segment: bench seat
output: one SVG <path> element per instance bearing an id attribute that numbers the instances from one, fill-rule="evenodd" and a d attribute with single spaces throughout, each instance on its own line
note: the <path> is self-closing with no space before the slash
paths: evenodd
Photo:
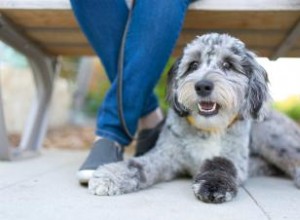
<path id="1" fill-rule="evenodd" d="M 198 35 L 209 32 L 215 32 L 228 33 L 239 38 L 243 41 L 253 50 L 257 52 L 259 56 L 269 57 L 274 59 L 285 56 L 290 57 L 300 57 L 300 23 L 300 0 L 254 0 L 250 1 L 232 0 L 202 0 L 191 4 L 185 21 L 184 27 L 173 54 L 178 55 L 181 51 L 185 44 Z M 0 0 L 0 13 L 8 19 L 25 35 L 47 53 L 53 55 L 75 56 L 88 55 L 94 55 L 94 52 L 83 35 L 78 26 L 71 10 L 70 5 L 68 0 Z M 278 49 L 292 43 L 287 50 L 278 54 Z M 293 37 L 292 42 L 287 38 L 297 30 L 297 37 Z"/>

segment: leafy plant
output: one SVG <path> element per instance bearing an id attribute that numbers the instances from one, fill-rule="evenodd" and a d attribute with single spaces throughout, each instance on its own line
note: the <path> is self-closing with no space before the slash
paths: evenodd
<path id="1" fill-rule="evenodd" d="M 175 61 L 175 58 L 171 57 L 166 65 L 166 66 L 158 83 L 155 88 L 155 93 L 157 96 L 159 100 L 159 104 L 161 108 L 164 112 L 166 112 L 168 108 L 168 105 L 166 101 L 167 78 L 167 74 L 171 67 Z"/>
<path id="2" fill-rule="evenodd" d="M 294 120 L 300 122 L 300 96 L 290 96 L 290 97 L 282 101 L 275 102 L 274 104 L 274 108 L 282 112 L 287 115 Z"/>

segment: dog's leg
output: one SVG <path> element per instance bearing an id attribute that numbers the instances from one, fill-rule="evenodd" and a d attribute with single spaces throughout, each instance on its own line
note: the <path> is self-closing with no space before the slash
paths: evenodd
<path id="1" fill-rule="evenodd" d="M 175 165 L 177 164 L 166 151 L 161 151 L 158 149 L 154 149 L 144 156 L 131 159 L 131 160 L 114 163 L 99 167 L 96 171 L 94 175 L 91 179 L 89 183 L 89 190 L 92 194 L 99 195 L 118 195 L 132 192 L 140 190 L 148 187 L 158 182 L 171 180 L 171 179 L 175 178 L 178 173 L 179 166 Z"/>
<path id="2" fill-rule="evenodd" d="M 265 160 L 265 159 L 258 155 L 250 155 L 249 162 L 249 167 L 248 172 L 250 177 L 263 176 L 282 176 L 284 173 L 272 164 Z"/>
<path id="3" fill-rule="evenodd" d="M 293 178 L 297 187 L 300 187 L 300 130 L 299 126 L 290 119 L 279 112 L 271 111 L 267 118 L 262 122 L 254 123 L 251 133 L 251 143 L 250 145 L 251 151 L 260 155 L 269 162 L 273 164 L 280 169 Z"/>
<path id="4" fill-rule="evenodd" d="M 236 196 L 237 192 L 238 185 L 237 180 L 237 171 L 233 163 L 229 160 L 225 158 L 221 157 L 216 157 L 210 160 L 206 160 L 202 166 L 199 173 L 195 176 L 193 184 L 193 190 L 197 198 L 205 202 L 210 203 L 222 203 L 230 200 Z"/>

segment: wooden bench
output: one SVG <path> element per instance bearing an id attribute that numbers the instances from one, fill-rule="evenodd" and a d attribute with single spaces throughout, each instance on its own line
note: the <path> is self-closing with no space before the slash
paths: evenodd
<path id="1" fill-rule="evenodd" d="M 47 111 L 52 92 L 55 75 L 59 72 L 58 56 L 85 56 L 94 55 L 94 52 L 81 32 L 75 20 L 68 0 L 0 0 L 0 39 L 21 52 L 27 57 L 34 73 L 38 96 L 32 110 L 19 148 L 13 148 L 8 140 L 5 127 L 1 95 L 0 90 L 0 159 L 11 160 L 26 155 L 34 155 L 41 145 L 47 126 Z M 184 45 L 196 36 L 209 32 L 217 32 L 228 33 L 241 39 L 260 56 L 276 59 L 280 57 L 300 57 L 300 0 L 254 0 L 250 1 L 244 0 L 202 0 L 192 4 L 187 14 L 183 30 L 174 52 L 175 56 L 180 54 Z"/>

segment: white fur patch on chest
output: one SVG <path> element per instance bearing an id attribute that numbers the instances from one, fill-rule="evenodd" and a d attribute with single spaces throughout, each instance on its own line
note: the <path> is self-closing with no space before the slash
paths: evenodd
<path id="1" fill-rule="evenodd" d="M 183 145 L 184 143 L 184 152 L 187 165 L 193 173 L 199 171 L 199 169 L 201 165 L 206 159 L 210 159 L 216 156 L 220 156 L 221 154 L 222 147 L 221 140 L 221 136 L 217 134 L 215 134 L 207 137 L 199 136 L 194 136 L 190 138 L 185 139 Z"/>
<path id="2" fill-rule="evenodd" d="M 209 159 L 215 156 L 219 156 L 221 152 L 221 141 L 220 137 L 210 137 L 206 140 L 204 140 L 199 138 L 198 141 L 195 137 L 195 142 L 190 144 L 188 147 L 188 151 L 190 152 L 191 156 L 197 160 L 202 160 Z"/>

